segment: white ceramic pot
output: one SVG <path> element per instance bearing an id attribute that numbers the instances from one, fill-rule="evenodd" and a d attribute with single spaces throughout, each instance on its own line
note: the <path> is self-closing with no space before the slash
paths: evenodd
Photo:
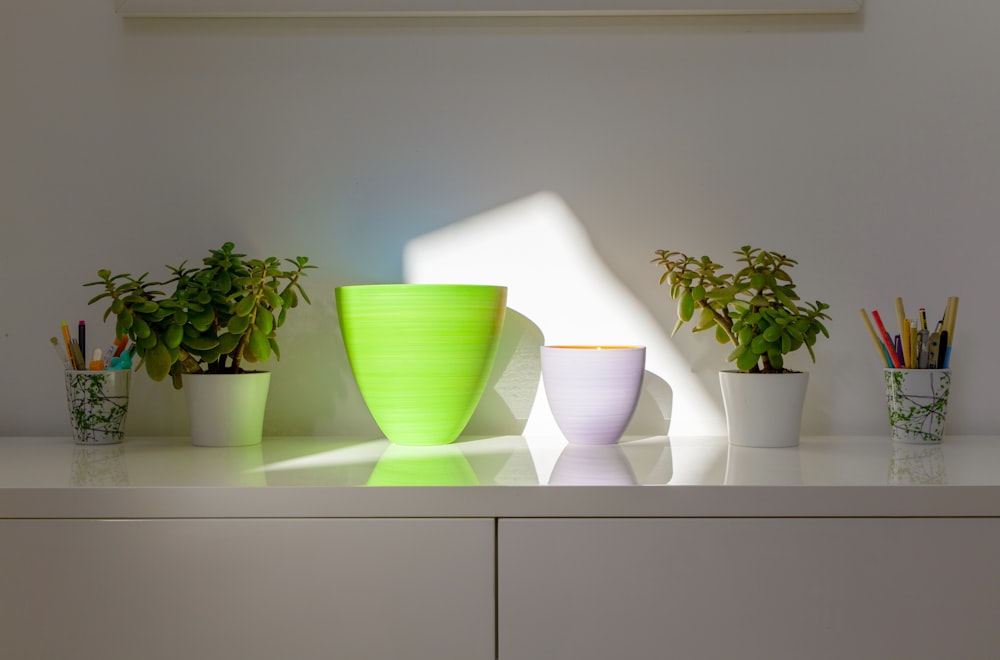
<path id="1" fill-rule="evenodd" d="M 270 372 L 252 372 L 240 374 L 183 374 L 182 379 L 188 407 L 192 444 L 196 446 L 217 447 L 254 445 L 261 443 L 263 422 L 270 379 Z"/>
<path id="2" fill-rule="evenodd" d="M 809 375 L 805 372 L 775 373 L 749 373 L 734 371 L 721 371 L 720 382 L 727 420 L 730 444 L 749 447 L 793 447 L 799 444 L 802 414 Z"/>
<path id="3" fill-rule="evenodd" d="M 644 374 L 645 346 L 542 346 L 541 351 L 542 377 L 547 400 L 556 423 L 569 442 L 579 444 L 613 444 L 618 442 L 632 417 L 638 401 Z"/>

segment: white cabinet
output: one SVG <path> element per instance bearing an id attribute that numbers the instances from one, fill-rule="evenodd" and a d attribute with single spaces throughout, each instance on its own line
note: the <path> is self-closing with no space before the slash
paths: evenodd
<path id="1" fill-rule="evenodd" d="M 476 474 L 479 486 L 366 486 L 371 472 L 388 457 L 388 442 L 332 438 L 272 438 L 247 453 L 193 448 L 187 438 L 134 438 L 120 446 L 80 448 L 64 438 L 0 438 L 0 659 L 32 660 L 325 659 L 507 660 L 788 659 L 912 660 L 1000 658 L 1000 436 L 950 438 L 943 449 L 888 447 L 884 438 L 804 438 L 800 448 L 731 453 L 726 438 L 653 438 L 624 443 L 621 450 L 638 482 L 643 486 L 540 486 L 545 467 L 562 458 L 555 443 L 506 437 L 465 440 L 449 448 Z"/>
<path id="2" fill-rule="evenodd" d="M 486 659 L 495 656 L 494 527 L 493 519 L 284 519 L 0 520 L 0 656 L 22 660 L 77 658 L 168 660 L 178 659 L 385 658 Z"/>
<path id="3" fill-rule="evenodd" d="M 994 658 L 1000 645 L 1000 518 L 544 518 L 220 519 L 0 519 L 0 643 L 4 656 L 23 660 L 97 657 L 109 659 L 242 658 L 406 658 L 522 660 L 682 658 Z"/>
<path id="4" fill-rule="evenodd" d="M 980 518 L 855 518 L 651 519 L 501 519 L 498 529 L 498 647 L 501 660 L 571 658 L 575 660 L 619 658 L 734 658 L 885 659 L 996 658 L 1000 653 L 1000 520 Z"/>

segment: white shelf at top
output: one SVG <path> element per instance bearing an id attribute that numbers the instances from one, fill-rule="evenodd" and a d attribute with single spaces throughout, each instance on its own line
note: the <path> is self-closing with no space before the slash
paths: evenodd
<path id="1" fill-rule="evenodd" d="M 863 0 L 116 0 L 116 13 L 127 18 L 166 17 L 338 17 L 417 16 L 458 16 L 465 15 L 494 16 L 512 15 L 516 16 L 687 15 L 760 14 L 820 14 L 857 13 L 861 8 Z"/>

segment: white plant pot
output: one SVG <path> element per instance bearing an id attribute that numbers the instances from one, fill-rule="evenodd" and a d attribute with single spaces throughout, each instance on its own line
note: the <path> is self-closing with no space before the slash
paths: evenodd
<path id="1" fill-rule="evenodd" d="M 799 444 L 802 414 L 809 375 L 805 372 L 779 373 L 749 373 L 734 371 L 721 371 L 720 382 L 726 414 L 730 444 L 749 447 L 793 447 Z"/>
<path id="2" fill-rule="evenodd" d="M 214 447 L 245 446 L 259 444 L 262 438 L 263 422 L 270 379 L 270 372 L 253 372 L 240 374 L 183 374 L 182 379 L 188 407 L 192 444 L 196 446 Z"/>

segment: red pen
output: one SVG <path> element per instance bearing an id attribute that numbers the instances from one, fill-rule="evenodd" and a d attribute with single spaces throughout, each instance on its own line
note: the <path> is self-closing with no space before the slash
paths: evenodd
<path id="1" fill-rule="evenodd" d="M 892 362 L 893 366 L 898 369 L 903 367 L 899 357 L 894 349 L 894 343 L 889 335 L 877 310 L 873 310 L 872 314 L 887 349 Z"/>

